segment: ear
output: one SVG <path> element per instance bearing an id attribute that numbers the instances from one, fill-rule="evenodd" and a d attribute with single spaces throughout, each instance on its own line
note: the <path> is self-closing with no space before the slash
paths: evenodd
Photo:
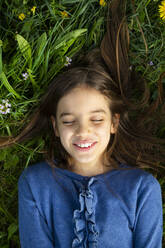
<path id="1" fill-rule="evenodd" d="M 113 118 L 111 126 L 111 134 L 115 134 L 117 130 L 119 123 L 120 118 L 120 114 L 115 114 L 113 117 Z"/>
<path id="2" fill-rule="evenodd" d="M 54 116 L 51 115 L 50 119 L 51 118 L 52 125 L 54 130 L 55 135 L 59 137 L 59 133 L 57 128 L 56 121 L 54 117 Z"/>

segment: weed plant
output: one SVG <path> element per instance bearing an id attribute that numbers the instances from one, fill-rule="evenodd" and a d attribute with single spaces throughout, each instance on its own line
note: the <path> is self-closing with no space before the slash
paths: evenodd
<path id="1" fill-rule="evenodd" d="M 99 46 L 105 32 L 105 25 L 107 9 L 107 2 L 96 0 L 45 0 L 39 1 L 31 0 L 0 0 L 0 7 L 0 105 L 0 136 L 17 135 L 24 124 L 28 123 L 28 117 L 36 107 L 41 97 L 56 74 L 63 71 L 74 60 L 79 59 L 79 54 L 83 54 L 95 47 Z M 138 0 L 134 1 L 128 1 L 128 24 L 130 32 L 130 56 L 131 64 L 146 80 L 151 90 L 151 100 L 157 96 L 157 84 L 162 80 L 163 85 L 165 85 L 165 52 L 164 48 L 165 36 L 165 20 L 160 19 L 158 7 L 162 2 L 158 0 Z M 44 141 L 40 138 L 36 138 L 31 141 L 0 150 L 0 248 L 19 248 L 17 201 L 17 183 L 19 176 L 24 168 L 30 164 L 43 160 L 43 153 Z M 165 126 L 163 122 L 162 127 L 158 135 L 163 138 L 165 133 Z M 165 178 L 158 179 L 163 190 L 165 186 Z M 163 205 L 165 213 L 165 197 L 163 193 Z M 165 248 L 165 239 L 163 244 Z"/>

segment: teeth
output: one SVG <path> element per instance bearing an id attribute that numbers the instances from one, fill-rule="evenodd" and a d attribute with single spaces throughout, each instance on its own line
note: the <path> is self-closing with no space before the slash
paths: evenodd
<path id="1" fill-rule="evenodd" d="M 92 143 L 89 143 L 85 144 L 78 144 L 76 145 L 83 148 L 84 147 L 88 147 L 92 145 Z"/>

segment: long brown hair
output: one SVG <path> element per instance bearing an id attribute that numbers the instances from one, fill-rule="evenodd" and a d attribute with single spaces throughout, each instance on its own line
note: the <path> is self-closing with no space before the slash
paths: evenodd
<path id="1" fill-rule="evenodd" d="M 38 108 L 30 118 L 31 120 L 28 125 L 24 127 L 21 133 L 15 137 L 1 139 L 0 147 L 6 147 L 18 142 L 22 142 L 37 136 L 42 136 L 45 140 L 46 160 L 53 166 L 61 166 L 67 169 L 71 162 L 70 155 L 64 150 L 59 138 L 55 136 L 51 121 L 52 114 L 56 118 L 57 107 L 59 100 L 73 89 L 81 84 L 95 89 L 110 99 L 110 109 L 114 122 L 116 113 L 120 115 L 120 120 L 116 134 L 112 136 L 104 156 L 104 161 L 106 165 L 116 168 L 118 163 L 125 163 L 131 165 L 132 167 L 149 168 L 155 169 L 165 162 L 164 149 L 164 140 L 156 137 L 157 131 L 159 128 L 159 121 L 160 111 L 164 114 L 164 110 L 161 106 L 160 97 L 154 102 L 150 102 L 150 94 L 146 82 L 134 70 L 130 68 L 129 59 L 129 34 L 126 22 L 125 9 L 126 4 L 124 0 L 114 0 L 110 5 L 107 20 L 107 32 L 102 41 L 100 49 L 95 49 L 91 51 L 78 62 L 74 64 L 66 71 L 56 77 L 50 85 L 47 92 L 43 97 Z M 55 165 L 54 159 L 58 159 L 59 163 Z"/>

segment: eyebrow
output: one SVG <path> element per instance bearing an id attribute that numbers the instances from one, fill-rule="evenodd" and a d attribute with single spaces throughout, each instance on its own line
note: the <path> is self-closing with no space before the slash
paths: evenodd
<path id="1" fill-rule="evenodd" d="M 91 111 L 89 112 L 90 114 L 93 113 L 102 113 L 106 114 L 106 111 L 102 109 L 98 109 L 98 110 Z M 59 118 L 62 118 L 64 116 L 73 115 L 73 114 L 68 112 L 65 112 L 61 113 Z"/>

